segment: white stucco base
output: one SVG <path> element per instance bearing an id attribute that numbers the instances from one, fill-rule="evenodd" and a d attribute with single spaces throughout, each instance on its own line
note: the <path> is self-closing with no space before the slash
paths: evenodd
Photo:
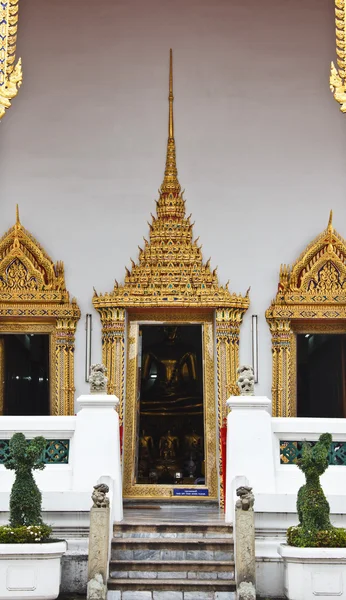
<path id="1" fill-rule="evenodd" d="M 317 596 L 321 600 L 327 600 L 333 597 L 346 598 L 346 548 L 296 548 L 285 544 L 281 544 L 278 549 L 279 553 L 282 557 L 284 562 L 284 588 L 285 594 L 288 600 L 315 600 Z"/>
<path id="2" fill-rule="evenodd" d="M 41 544 L 0 544 L 0 600 L 13 599 L 19 600 L 29 598 L 33 600 L 54 600 L 59 594 L 61 575 L 61 558 L 66 550 L 66 541 Z"/>

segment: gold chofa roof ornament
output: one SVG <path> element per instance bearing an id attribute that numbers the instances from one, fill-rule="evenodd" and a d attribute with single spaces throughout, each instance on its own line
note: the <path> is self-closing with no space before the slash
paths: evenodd
<path id="1" fill-rule="evenodd" d="M 149 241 L 145 239 L 144 249 L 140 248 L 138 262 L 133 261 L 131 270 L 126 269 L 125 284 L 119 285 L 116 281 L 113 292 L 99 295 L 95 292 L 93 303 L 96 309 L 119 307 L 177 307 L 181 306 L 194 307 L 228 307 L 239 308 L 243 314 L 249 305 L 249 298 L 230 293 L 227 286 L 219 286 L 216 269 L 211 270 L 209 260 L 204 264 L 198 240 L 193 240 L 193 225 L 190 220 L 190 216 L 186 216 L 185 203 L 178 178 L 174 132 L 173 103 L 173 70 L 171 49 L 170 54 L 169 92 L 169 119 L 166 164 L 163 182 L 159 191 L 159 198 L 156 204 L 157 215 L 151 218 Z"/>
<path id="2" fill-rule="evenodd" d="M 11 105 L 11 101 L 17 94 L 22 81 L 22 77 L 21 58 L 15 65 L 15 59 L 18 21 L 18 12 L 19 0 L 7 0 L 0 3 L 0 119 L 4 116 L 6 111 Z"/>

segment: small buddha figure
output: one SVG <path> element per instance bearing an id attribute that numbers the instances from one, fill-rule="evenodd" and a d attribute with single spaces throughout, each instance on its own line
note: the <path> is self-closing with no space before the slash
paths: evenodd
<path id="1" fill-rule="evenodd" d="M 187 410 L 192 414 L 200 414 L 203 409 L 203 400 L 202 383 L 198 381 L 197 370 L 197 358 L 194 349 L 189 345 L 180 341 L 177 326 L 171 326 L 164 329 L 165 339 L 148 347 L 143 355 L 142 370 L 141 399 L 141 411 L 145 414 L 179 414 Z"/>
<path id="2" fill-rule="evenodd" d="M 185 450 L 188 455 L 192 455 L 193 459 L 202 455 L 203 449 L 203 438 L 197 433 L 196 433 L 195 429 L 191 429 L 193 430 L 185 436 L 184 440 Z"/>
<path id="3" fill-rule="evenodd" d="M 146 429 L 143 429 L 139 438 L 139 458 L 145 460 L 152 459 L 154 450 L 154 444 L 152 436 L 148 435 L 147 434 L 145 430 Z"/>
<path id="4" fill-rule="evenodd" d="M 168 459 L 172 459 L 176 458 L 179 448 L 179 440 L 177 436 L 172 435 L 169 429 L 166 434 L 160 438 L 159 446 L 160 456 L 162 458 L 165 460 Z"/>

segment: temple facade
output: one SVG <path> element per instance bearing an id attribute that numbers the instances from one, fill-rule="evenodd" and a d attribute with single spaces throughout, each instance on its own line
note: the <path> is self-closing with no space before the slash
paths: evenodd
<path id="1" fill-rule="evenodd" d="M 173 484 L 199 482 L 201 494 L 222 502 L 224 472 L 222 460 L 227 398 L 238 393 L 236 383 L 239 364 L 254 364 L 256 393 L 271 398 L 273 416 L 344 417 L 346 412 L 345 363 L 345 203 L 343 117 L 328 90 L 328 64 L 334 55 L 333 8 L 323 3 L 290 3 L 279 16 L 273 2 L 239 4 L 222 2 L 216 7 L 205 0 L 195 6 L 178 2 L 173 10 L 167 2 L 104 3 L 96 12 L 74 2 L 64 12 L 60 3 L 37 1 L 33 7 L 20 6 L 21 25 L 16 52 L 23 60 L 14 68 L 12 58 L 8 72 L 19 88 L 23 69 L 23 83 L 1 123 L 1 183 L 3 236 L 0 242 L 0 407 L 3 415 L 73 415 L 75 398 L 86 390 L 90 362 L 104 362 L 108 373 L 108 392 L 119 397 L 119 414 L 123 441 L 124 495 L 129 499 L 170 497 Z M 173 65 L 170 53 L 168 101 L 168 141 L 165 151 L 169 46 L 174 48 L 175 123 L 173 117 Z M 155 190 L 161 178 L 166 154 L 163 182 L 154 202 Z M 328 405 L 323 399 L 333 389 Z"/>

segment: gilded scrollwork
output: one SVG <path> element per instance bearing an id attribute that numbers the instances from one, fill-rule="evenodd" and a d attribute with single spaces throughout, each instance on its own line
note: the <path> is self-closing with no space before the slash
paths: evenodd
<path id="1" fill-rule="evenodd" d="M 331 212 L 327 228 L 310 243 L 291 268 L 286 265 L 281 265 L 278 292 L 266 314 L 272 337 L 273 370 L 272 378 L 273 415 L 278 416 L 296 416 L 296 334 L 302 332 L 309 333 L 317 331 L 331 334 L 336 328 L 346 330 L 346 326 L 342 323 L 346 318 L 346 242 L 335 230 L 332 223 L 332 212 Z"/>
<path id="2" fill-rule="evenodd" d="M 17 94 L 22 82 L 22 75 L 21 58 L 15 65 L 16 43 L 17 39 L 18 17 L 19 0 L 7 0 L 0 3 L 0 120 L 4 116 L 6 111 L 11 105 L 11 101 Z"/>
<path id="3" fill-rule="evenodd" d="M 346 30 L 345 11 L 345 0 L 335 0 L 335 14 L 336 38 L 337 68 L 333 62 L 331 63 L 330 80 L 330 89 L 333 94 L 335 99 L 340 105 L 340 109 L 344 114 L 346 111 L 346 41 L 345 34 Z"/>
<path id="4" fill-rule="evenodd" d="M 102 325 L 103 361 L 107 368 L 109 380 L 108 391 L 117 395 L 120 401 L 119 408 L 121 419 L 124 410 L 125 392 L 125 338 L 127 345 L 126 387 L 126 423 L 134 423 L 135 411 L 137 343 L 134 334 L 136 321 L 145 322 L 152 320 L 166 322 L 205 322 L 202 313 L 207 313 L 208 331 L 204 348 L 205 358 L 210 355 L 213 364 L 213 350 L 215 337 L 217 341 L 217 360 L 218 420 L 220 428 L 226 412 L 226 400 L 231 393 L 237 393 L 236 382 L 236 372 L 239 365 L 239 331 L 243 316 L 249 305 L 249 295 L 242 296 L 229 292 L 228 285 L 223 286 L 218 282 L 217 269 L 210 268 L 210 260 L 204 263 L 198 239 L 193 239 L 193 224 L 190 216 L 186 216 L 185 201 L 178 178 L 176 162 L 176 149 L 174 136 L 172 55 L 171 53 L 170 68 L 168 140 L 165 171 L 156 206 L 156 214 L 149 225 L 149 239 L 144 239 L 144 247 L 139 249 L 138 262 L 131 260 L 131 268 L 126 270 L 124 283 L 120 284 L 116 281 L 112 292 L 100 295 L 95 292 L 93 300 L 94 307 L 100 314 Z M 132 488 L 132 480 L 125 480 L 124 485 L 125 496 L 130 497 L 135 493 L 143 495 L 168 495 L 165 486 L 158 486 L 157 492 L 145 490 L 145 486 L 137 486 L 136 493 Z M 134 438 L 129 440 L 125 432 L 124 439 L 124 452 L 133 460 L 133 450 Z M 215 419 L 210 418 L 206 435 L 216 438 Z M 214 369 L 210 366 L 208 373 L 211 389 L 215 383 Z M 216 324 L 210 335 L 211 320 L 216 316 Z M 209 468 L 210 477 L 216 476 L 216 469 Z M 124 469 L 124 477 L 131 477 L 131 471 Z M 127 316 L 132 327 L 126 327 Z"/>
<path id="5" fill-rule="evenodd" d="M 10 333 L 14 331 L 25 333 L 48 333 L 50 337 L 50 381 L 51 415 L 67 415 L 74 414 L 74 347 L 76 325 L 80 317 L 80 311 L 75 299 L 70 300 L 65 284 L 64 269 L 63 263 L 59 262 L 55 264 L 33 237 L 21 224 L 17 207 L 17 216 L 15 225 L 0 239 L 0 333 Z"/>

